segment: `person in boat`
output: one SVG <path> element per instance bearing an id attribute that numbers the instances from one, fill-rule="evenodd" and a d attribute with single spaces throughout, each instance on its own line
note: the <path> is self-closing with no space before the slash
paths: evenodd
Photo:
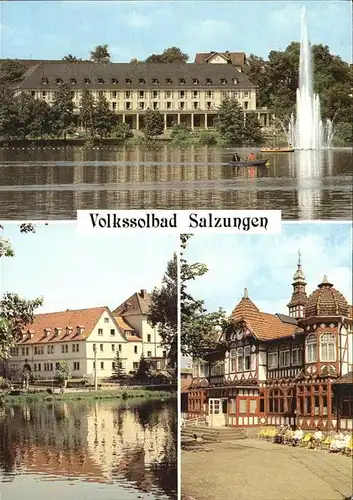
<path id="1" fill-rule="evenodd" d="M 254 152 L 251 152 L 248 157 L 248 160 L 252 161 L 256 160 L 256 156 L 255 156 Z"/>
<path id="2" fill-rule="evenodd" d="M 232 161 L 237 162 L 241 161 L 241 158 L 238 153 L 234 153 L 232 159 Z"/>

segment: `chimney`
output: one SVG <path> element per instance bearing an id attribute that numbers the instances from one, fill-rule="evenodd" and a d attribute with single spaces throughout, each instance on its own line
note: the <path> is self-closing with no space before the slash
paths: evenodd
<path id="1" fill-rule="evenodd" d="M 141 297 L 145 299 L 147 296 L 147 290 L 145 289 L 141 289 L 140 291 L 140 295 L 143 296 Z"/>

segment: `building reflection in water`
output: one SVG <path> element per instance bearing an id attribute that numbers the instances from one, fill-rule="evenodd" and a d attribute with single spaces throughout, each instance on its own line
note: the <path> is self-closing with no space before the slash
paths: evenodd
<path id="1" fill-rule="evenodd" d="M 12 480 L 17 474 L 24 473 L 36 475 L 40 474 L 47 479 L 74 478 L 97 483 L 116 482 L 129 485 L 139 491 L 152 492 L 157 491 L 165 493 L 170 498 L 176 498 L 176 416 L 174 403 L 152 402 L 119 404 L 114 402 L 72 403 L 62 403 L 8 407 L 2 407 L 0 414 L 0 469 L 4 481 Z"/>
<path id="2" fill-rule="evenodd" d="M 312 214 L 320 210 L 320 218 L 330 218 L 333 209 L 341 220 L 350 217 L 349 206 L 350 194 L 347 190 L 347 179 L 351 174 L 351 156 L 349 151 L 298 151 L 292 154 L 280 153 L 269 155 L 270 168 L 236 168 L 228 166 L 232 151 L 212 148 L 191 149 L 186 151 L 175 150 L 163 144 L 158 151 L 147 151 L 137 148 L 123 150 L 71 148 L 65 152 L 61 149 L 52 151 L 34 151 L 30 154 L 17 153 L 13 157 L 9 152 L 0 151 L 1 204 L 0 217 L 5 218 L 40 218 L 66 219 L 75 218 L 77 209 L 210 209 L 281 209 L 285 219 L 312 218 Z M 239 149 L 240 154 L 245 157 L 248 151 Z"/>

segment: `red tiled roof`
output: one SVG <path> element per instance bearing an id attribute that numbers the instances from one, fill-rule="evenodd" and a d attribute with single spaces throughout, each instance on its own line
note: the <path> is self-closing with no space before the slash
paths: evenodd
<path id="1" fill-rule="evenodd" d="M 228 60 L 232 65 L 237 66 L 242 66 L 245 64 L 246 58 L 246 54 L 243 52 L 210 52 L 206 53 L 198 53 L 196 54 L 194 62 L 197 64 L 203 64 L 207 63 L 207 60 L 211 58 L 212 55 L 218 54 L 222 56 Z"/>
<path id="2" fill-rule="evenodd" d="M 148 315 L 150 307 L 151 301 L 150 296 L 146 290 L 140 290 L 140 292 L 136 292 L 116 308 L 113 312 L 114 316 L 119 316 L 126 317 L 134 315 Z"/>
<path id="3" fill-rule="evenodd" d="M 124 333 L 126 340 L 134 342 L 142 342 L 142 340 L 139 336 L 137 331 L 130 325 L 126 319 L 120 316 L 119 316 L 114 317 L 114 318 L 118 326 Z"/>
<path id="4" fill-rule="evenodd" d="M 279 338 L 290 337 L 299 329 L 296 325 L 282 322 L 277 316 L 267 313 L 262 313 L 248 297 L 243 297 L 232 312 L 231 317 L 235 322 L 245 321 L 252 332 L 259 340 L 270 340 Z"/>
<path id="5" fill-rule="evenodd" d="M 114 318 L 120 329 L 124 331 L 125 332 L 134 332 L 135 330 L 123 317 L 119 316 L 114 316 Z"/>
<path id="6" fill-rule="evenodd" d="M 353 371 L 350 371 L 345 375 L 339 378 L 334 382 L 337 384 L 353 384 Z"/>
<path id="7" fill-rule="evenodd" d="M 77 341 L 87 339 L 102 315 L 105 311 L 110 314 L 109 309 L 105 306 L 86 309 L 70 310 L 61 312 L 47 313 L 36 315 L 32 324 L 28 325 L 28 327 L 23 329 L 23 333 L 32 332 L 33 334 L 32 338 L 21 339 L 18 343 L 23 344 L 34 344 L 42 342 L 59 342 L 63 340 L 68 341 Z M 56 327 L 62 329 L 60 335 L 55 336 L 55 331 Z M 76 327 L 79 326 L 84 330 L 78 335 L 76 333 Z M 45 336 L 44 329 L 50 329 L 49 336 Z M 66 328 L 73 329 L 66 335 Z"/>

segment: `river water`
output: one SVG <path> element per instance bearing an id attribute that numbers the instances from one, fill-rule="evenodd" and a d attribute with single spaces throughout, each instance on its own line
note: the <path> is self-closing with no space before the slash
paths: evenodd
<path id="1" fill-rule="evenodd" d="M 176 411 L 174 402 L 167 403 L 150 401 L 142 403 L 106 401 L 41 403 L 0 407 L 0 500 L 37 500 L 41 498 L 60 500 L 71 498 L 78 500 L 115 500 L 158 499 L 163 500 L 176 499 Z"/>
<path id="2" fill-rule="evenodd" d="M 192 149 L 184 152 L 173 149 L 168 145 L 162 145 L 159 151 L 144 151 L 138 148 L 121 150 L 111 147 L 86 149 L 82 147 L 54 148 L 0 149 L 0 219 L 75 219 L 77 209 L 281 209 L 283 219 L 292 220 L 336 219 L 347 220 L 351 218 L 352 149 L 340 149 L 325 151 L 299 151 L 266 155 L 270 163 L 269 168 L 235 168 L 228 165 L 234 150 L 210 148 Z M 238 152 L 243 156 L 247 155 L 249 150 L 239 148 Z"/>

